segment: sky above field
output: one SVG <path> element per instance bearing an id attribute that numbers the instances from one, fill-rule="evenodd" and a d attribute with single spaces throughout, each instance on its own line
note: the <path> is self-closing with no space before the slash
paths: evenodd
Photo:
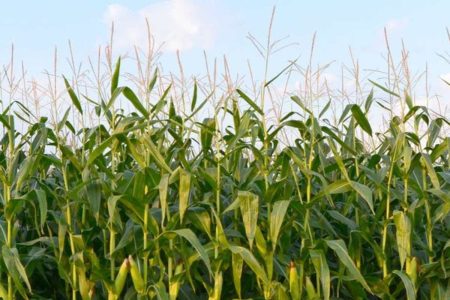
<path id="1" fill-rule="evenodd" d="M 450 45 L 446 30 L 449 25 L 450 1 L 443 0 L 373 1 L 242 1 L 236 0 L 220 1 L 216 0 L 94 1 L 83 0 L 75 1 L 6 1 L 2 3 L 0 23 L 0 65 L 9 63 L 12 43 L 14 46 L 16 63 L 23 61 L 29 73 L 38 75 L 42 70 L 51 68 L 55 46 L 61 58 L 69 57 L 68 40 L 72 43 L 76 60 L 82 60 L 89 56 L 95 56 L 98 46 L 108 41 L 111 23 L 115 22 L 115 54 L 121 54 L 130 51 L 132 44 L 145 45 L 146 34 L 145 19 L 147 18 L 157 43 L 164 43 L 162 59 L 167 70 L 176 69 L 176 49 L 180 51 L 187 72 L 198 74 L 204 73 L 203 50 L 211 57 L 222 58 L 225 54 L 231 63 L 233 73 L 245 73 L 247 59 L 257 65 L 261 61 L 256 50 L 248 38 L 249 33 L 265 43 L 272 7 L 276 7 L 272 36 L 274 40 L 284 38 L 282 43 L 291 45 L 275 55 L 271 61 L 272 74 L 284 67 L 290 59 L 299 58 L 299 62 L 308 60 L 313 34 L 317 32 L 315 52 L 316 62 L 324 64 L 333 61 L 335 66 L 350 65 L 349 46 L 363 69 L 385 69 L 384 52 L 385 54 L 384 27 L 388 34 L 394 57 L 400 60 L 402 39 L 410 54 L 412 72 L 421 73 L 427 64 L 430 72 L 430 86 L 439 92 L 446 93 L 441 77 L 450 80 L 450 64 L 439 55 L 449 57 Z"/>

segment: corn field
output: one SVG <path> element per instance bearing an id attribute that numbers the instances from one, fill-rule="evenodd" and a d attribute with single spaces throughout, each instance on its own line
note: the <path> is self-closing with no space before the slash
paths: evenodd
<path id="1" fill-rule="evenodd" d="M 295 107 L 274 124 L 268 121 L 264 104 L 264 90 L 273 80 L 266 81 L 260 99 L 252 99 L 245 90 L 236 89 L 206 117 L 202 108 L 212 100 L 201 96 L 196 83 L 190 92 L 189 106 L 182 112 L 169 95 L 170 85 L 160 97 L 147 103 L 130 87 L 120 85 L 120 58 L 114 66 L 108 98 L 86 99 L 64 78 L 67 93 L 72 101 L 71 107 L 52 125 L 46 116 L 31 122 L 31 110 L 19 102 L 12 102 L 1 111 L 0 182 L 0 298 L 5 299 L 381 299 L 450 299 L 450 140 L 443 129 L 450 124 L 446 117 L 431 113 L 427 107 L 416 105 L 408 93 L 400 95 L 375 82 L 371 91 L 362 103 L 346 105 L 333 125 L 324 117 L 330 113 L 330 101 L 317 112 L 299 95 L 285 99 Z M 374 94 L 385 94 L 405 103 L 405 113 L 400 116 L 392 112 L 385 131 L 376 133 L 367 115 L 377 104 Z M 90 106 L 101 121 L 93 126 L 77 126 L 71 119 L 72 114 L 80 118 L 86 115 L 86 105 Z M 128 113 L 117 106 L 119 98 L 134 108 Z M 159 79 L 156 74 L 146 87 L 150 93 Z M 26 125 L 23 131 L 16 128 L 19 122 Z"/>

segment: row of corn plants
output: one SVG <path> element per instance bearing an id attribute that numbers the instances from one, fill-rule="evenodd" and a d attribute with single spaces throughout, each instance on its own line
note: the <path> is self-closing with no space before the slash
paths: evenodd
<path id="1" fill-rule="evenodd" d="M 194 85 L 190 110 L 178 112 L 167 91 L 147 107 L 129 87 L 119 85 L 120 59 L 113 74 L 109 99 L 87 99 L 103 122 L 91 128 L 79 128 L 69 121 L 70 112 L 84 116 L 86 107 L 68 81 L 64 79 L 73 106 L 52 127 L 44 116 L 34 123 L 22 117 L 33 113 L 18 102 L 10 103 L 0 114 L 2 134 L 0 142 L 0 298 L 5 299 L 308 299 L 450 299 L 450 138 L 441 133 L 450 120 L 430 113 L 427 107 L 416 106 L 409 95 L 400 96 L 379 85 L 373 87 L 377 93 L 389 93 L 407 104 L 407 115 L 391 117 L 387 131 L 375 133 L 367 116 L 376 103 L 373 90 L 362 105 L 348 104 L 335 125 L 326 120 L 329 103 L 317 114 L 297 95 L 287 99 L 296 107 L 276 124 L 266 124 L 265 111 L 243 91 L 238 90 L 202 121 L 196 121 L 209 97 L 201 100 Z M 117 99 L 126 99 L 134 109 L 130 114 L 117 107 Z M 27 130 L 19 132 L 14 125 L 19 121 L 27 123 Z M 150 93 L 158 79 L 156 75 L 147 88 Z M 287 144 L 280 141 L 282 132 L 290 137 Z M 376 147 L 368 147 L 366 140 L 376 141 Z M 222 122 L 219 114 L 228 117 Z"/>

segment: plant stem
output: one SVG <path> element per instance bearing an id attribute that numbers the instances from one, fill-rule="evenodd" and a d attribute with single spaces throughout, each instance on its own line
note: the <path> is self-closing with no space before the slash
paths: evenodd
<path id="1" fill-rule="evenodd" d="M 70 246 L 71 250 L 71 254 L 74 255 L 75 253 L 75 249 L 73 237 L 73 231 L 74 229 L 72 223 L 72 219 L 70 207 L 70 202 L 67 196 L 67 194 L 69 191 L 69 187 L 67 175 L 67 169 L 64 161 L 63 164 L 63 174 L 64 186 L 66 194 L 66 218 L 68 226 Z M 72 276 L 72 299 L 75 300 L 77 299 L 76 291 L 77 289 L 77 280 L 76 267 L 75 263 L 72 262 L 71 270 Z"/>
<path id="2" fill-rule="evenodd" d="M 148 256 L 149 256 L 146 249 L 148 248 L 148 216 L 149 206 L 148 202 L 145 206 L 144 217 L 143 239 L 143 253 L 144 251 L 143 259 L 143 270 L 144 286 L 144 290 L 147 290 L 148 270 Z M 146 192 L 144 193 L 147 194 L 147 185 L 145 188 Z"/>
<path id="3" fill-rule="evenodd" d="M 386 217 L 385 223 L 383 229 L 382 248 L 383 256 L 384 254 L 383 261 L 383 278 L 385 278 L 388 276 L 387 255 L 386 250 L 387 236 L 388 224 L 390 217 L 390 199 L 391 201 L 390 193 L 390 189 L 393 171 L 393 168 L 394 162 L 391 162 L 390 170 L 389 172 L 387 186 L 386 207 L 386 214 L 385 219 Z"/>
<path id="4" fill-rule="evenodd" d="M 433 255 L 432 257 L 433 246 L 432 231 L 433 227 L 431 218 L 430 205 L 428 201 L 428 198 L 425 198 L 426 221 L 426 228 L 427 244 L 430 255 L 429 253 L 428 257 L 429 263 L 433 263 Z M 423 189 L 426 190 L 427 188 L 427 182 L 426 177 L 427 175 L 426 170 L 423 166 L 422 171 L 422 179 Z"/>

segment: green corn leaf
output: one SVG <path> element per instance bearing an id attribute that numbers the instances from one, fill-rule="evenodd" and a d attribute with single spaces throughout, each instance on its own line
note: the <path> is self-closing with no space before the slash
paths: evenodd
<path id="1" fill-rule="evenodd" d="M 135 233 L 136 233 L 133 222 L 132 223 L 130 219 L 127 223 L 119 241 L 115 248 L 110 254 L 113 257 L 115 257 L 117 252 L 129 245 L 133 240 Z"/>
<path id="2" fill-rule="evenodd" d="M 345 150 L 349 151 L 351 154 L 356 155 L 357 153 L 351 146 L 346 143 L 335 134 L 330 128 L 323 126 L 322 125 L 321 130 L 329 135 L 335 141 L 342 147 L 346 149 Z"/>
<path id="3" fill-rule="evenodd" d="M 407 92 L 405 89 L 405 101 L 409 109 L 412 109 L 414 106 L 412 98 Z"/>
<path id="4" fill-rule="evenodd" d="M 102 101 L 102 103 L 101 107 L 103 108 L 103 111 L 105 115 L 110 115 L 111 113 L 110 109 L 114 104 L 117 98 L 123 93 L 124 87 L 117 87 L 111 92 L 111 96 L 109 100 L 105 105 Z"/>
<path id="5" fill-rule="evenodd" d="M 331 104 L 331 98 L 322 109 L 319 114 L 319 119 L 322 118 L 322 117 L 328 110 Z"/>
<path id="6" fill-rule="evenodd" d="M 211 237 L 211 219 L 210 215 L 205 209 L 198 207 L 194 207 L 190 209 L 189 208 L 187 215 L 189 219 L 195 227 L 196 227 L 200 229 L 204 232 L 210 237 Z"/>
<path id="7" fill-rule="evenodd" d="M 354 263 L 350 257 L 346 246 L 343 240 L 330 240 L 326 241 L 327 245 L 332 249 L 333 249 L 336 254 L 352 276 L 356 280 L 368 291 L 372 294 L 372 292 L 366 281 Z"/>
<path id="8" fill-rule="evenodd" d="M 283 200 L 281 201 L 277 201 L 274 205 L 271 213 L 270 220 L 270 233 L 271 241 L 274 246 L 277 244 L 278 240 L 278 236 L 283 222 L 288 208 L 290 203 L 291 202 L 287 200 Z"/>
<path id="9" fill-rule="evenodd" d="M 371 91 L 366 99 L 364 106 L 365 104 L 365 112 L 367 113 L 370 109 L 371 106 L 374 100 L 374 92 L 372 88 Z"/>
<path id="10" fill-rule="evenodd" d="M 164 224 L 166 218 L 166 214 L 169 214 L 169 211 L 167 199 L 168 194 L 169 176 L 168 174 L 164 174 L 161 178 L 161 180 L 159 184 L 159 195 L 161 211 L 162 215 L 161 224 Z"/>
<path id="11" fill-rule="evenodd" d="M 214 209 L 212 211 L 215 221 L 217 234 L 216 233 L 217 241 L 220 245 L 225 247 L 229 247 L 229 243 L 227 237 L 223 228 L 222 223 L 220 218 Z"/>
<path id="12" fill-rule="evenodd" d="M 78 171 L 82 171 L 82 167 L 83 168 L 80 162 L 70 148 L 64 145 L 59 145 L 58 147 L 62 154 L 62 158 L 63 157 L 69 160 L 75 166 Z"/>
<path id="13" fill-rule="evenodd" d="M 324 252 L 321 250 L 310 250 L 310 256 L 317 274 L 320 278 L 321 283 L 323 292 L 323 299 L 327 300 L 330 299 L 330 286 L 331 280 L 329 268 L 326 259 Z"/>
<path id="14" fill-rule="evenodd" d="M 351 110 L 353 116 L 357 122 L 360 127 L 370 135 L 372 135 L 372 129 L 369 122 L 364 114 L 358 105 L 352 105 Z"/>
<path id="15" fill-rule="evenodd" d="M 86 193 L 91 211 L 92 215 L 94 215 L 95 218 L 98 223 L 98 221 L 100 216 L 100 212 L 102 195 L 102 187 L 100 183 L 98 182 L 92 182 L 87 184 L 86 189 Z"/>
<path id="16" fill-rule="evenodd" d="M 33 174 L 35 169 L 36 169 L 37 165 L 38 156 L 37 155 L 33 155 L 26 158 L 21 165 L 21 166 L 17 175 L 17 182 L 16 180 L 17 189 L 20 190 L 24 182 Z"/>
<path id="17" fill-rule="evenodd" d="M 114 218 L 116 213 L 117 201 L 119 201 L 122 197 L 123 196 L 119 196 L 115 195 L 117 196 L 110 196 L 107 201 L 108 219 L 109 224 L 113 224 Z"/>
<path id="18" fill-rule="evenodd" d="M 62 119 L 58 122 L 55 128 L 56 131 L 58 132 L 66 125 L 70 110 L 70 107 L 69 107 L 64 114 Z"/>
<path id="19" fill-rule="evenodd" d="M 347 180 L 337 180 L 332 183 L 324 187 L 321 192 L 314 196 L 313 200 L 319 199 L 327 195 L 345 193 L 352 190 L 351 182 L 350 184 Z"/>
<path id="20" fill-rule="evenodd" d="M 119 57 L 116 63 L 116 66 L 114 72 L 112 76 L 111 83 L 111 93 L 112 95 L 118 86 L 119 76 L 120 74 L 121 58 Z"/>
<path id="21" fill-rule="evenodd" d="M 9 276 L 10 274 L 14 282 L 15 286 L 23 298 L 28 299 L 28 297 L 22 282 L 25 283 L 29 293 L 32 292 L 30 283 L 25 269 L 21 262 L 20 263 L 19 255 L 16 248 L 9 248 L 5 245 L 3 245 L 2 250 L 2 257 L 5 264 L 8 270 Z"/>
<path id="22" fill-rule="evenodd" d="M 41 230 L 42 232 L 44 227 L 46 220 L 47 222 L 47 216 L 48 210 L 46 194 L 43 190 L 39 189 L 35 189 L 37 190 L 34 190 L 34 193 L 38 202 L 40 214 L 40 224 Z"/>
<path id="23" fill-rule="evenodd" d="M 80 114 L 83 114 L 83 110 L 80 102 L 74 91 L 66 78 L 63 75 L 64 82 L 68 93 L 71 99 L 74 106 L 76 107 Z"/>
<path id="24" fill-rule="evenodd" d="M 261 256 L 265 257 L 269 256 L 268 255 L 267 243 L 261 230 L 259 227 L 256 227 L 255 236 L 256 245 L 257 249 Z"/>
<path id="25" fill-rule="evenodd" d="M 153 76 L 148 86 L 147 90 L 149 93 L 153 90 L 158 78 L 158 69 L 155 69 Z"/>
<path id="26" fill-rule="evenodd" d="M 450 137 L 446 137 L 443 142 L 439 144 L 435 145 L 435 146 L 431 154 L 430 153 L 430 158 L 431 162 L 435 162 L 437 158 L 444 154 L 446 151 L 450 152 Z"/>
<path id="27" fill-rule="evenodd" d="M 155 161 L 155 162 L 158 166 L 171 174 L 172 173 L 172 169 L 169 167 L 165 161 L 164 157 L 162 155 L 159 151 L 155 144 L 149 138 L 145 138 L 147 139 L 144 139 L 144 142 L 148 148 L 148 150 L 151 154 L 153 159 L 154 157 Z"/>
<path id="28" fill-rule="evenodd" d="M 145 157 L 142 155 L 144 154 L 140 152 L 136 146 L 136 144 L 137 144 L 138 147 L 140 145 L 132 141 L 128 139 L 125 139 L 126 144 L 129 149 L 131 154 L 135 160 L 143 170 L 146 166 Z"/>
<path id="29" fill-rule="evenodd" d="M 191 181 L 191 174 L 183 170 L 183 171 L 180 172 L 179 195 L 179 204 L 180 222 L 183 223 L 184 216 L 188 206 L 189 200 L 190 189 Z"/>
<path id="30" fill-rule="evenodd" d="M 371 83 L 385 92 L 387 92 L 387 93 L 396 97 L 401 98 L 399 97 L 401 96 L 396 93 L 377 83 L 371 80 L 368 81 L 371 82 Z"/>
<path id="31" fill-rule="evenodd" d="M 408 275 L 402 271 L 396 270 L 394 270 L 393 273 L 397 275 L 402 281 L 405 287 L 407 298 L 409 300 L 415 300 L 416 298 L 416 294 L 414 285 Z"/>
<path id="32" fill-rule="evenodd" d="M 211 147 L 213 135 L 215 131 L 216 123 L 215 125 L 215 120 L 212 118 L 205 118 L 203 122 L 200 135 L 201 142 L 202 148 L 204 152 L 208 151 Z"/>
<path id="33" fill-rule="evenodd" d="M 144 107 L 139 99 L 133 91 L 128 87 L 124 87 L 122 91 L 123 94 L 131 103 L 143 116 L 147 118 L 149 117 L 149 113 L 145 107 Z"/>
<path id="34" fill-rule="evenodd" d="M 330 194 L 336 194 L 343 193 L 347 192 L 351 190 L 351 184 L 346 180 L 338 180 L 328 185 L 324 190 L 325 191 Z"/>
<path id="35" fill-rule="evenodd" d="M 152 108 L 150 111 L 151 115 L 152 116 L 162 111 L 166 104 L 166 98 L 172 87 L 171 83 L 165 90 L 164 92 L 158 101 Z"/>
<path id="36" fill-rule="evenodd" d="M 246 235 L 251 249 L 253 245 L 257 224 L 259 205 L 259 201 L 258 196 L 254 194 L 249 192 L 239 191 L 237 197 L 239 200 L 241 212 L 245 230 Z"/>
<path id="37" fill-rule="evenodd" d="M 405 145 L 403 155 L 403 159 L 404 163 L 403 168 L 404 176 L 406 177 L 409 171 L 411 165 L 412 157 L 412 150 L 410 146 L 409 145 Z"/>
<path id="38" fill-rule="evenodd" d="M 156 284 L 152 285 L 151 288 L 155 293 L 158 299 L 159 300 L 169 300 L 170 298 L 168 293 L 167 292 L 166 287 L 163 281 L 161 281 Z"/>
<path id="39" fill-rule="evenodd" d="M 439 119 L 432 120 L 430 125 L 428 129 L 428 137 L 426 145 L 431 148 L 435 143 L 437 138 L 439 137 L 439 134 L 442 127 L 442 119 L 438 118 Z"/>
<path id="40" fill-rule="evenodd" d="M 425 154 L 422 154 L 421 160 L 424 164 L 427 170 L 427 175 L 428 175 L 430 179 L 434 189 L 439 189 L 441 188 L 437 174 L 433 166 L 429 155 Z"/>
<path id="41" fill-rule="evenodd" d="M 195 116 L 196 116 L 199 111 L 208 103 L 208 99 L 209 100 L 214 96 L 215 92 L 216 91 L 212 91 L 195 109 L 190 115 L 186 117 L 185 121 L 189 121 L 190 120 Z"/>
<path id="42" fill-rule="evenodd" d="M 305 279 L 305 288 L 308 300 L 318 299 L 320 298 L 309 276 L 306 276 Z"/>
<path id="43" fill-rule="evenodd" d="M 201 244 L 197 237 L 192 230 L 188 229 L 179 229 L 172 231 L 168 231 L 169 233 L 172 232 L 184 238 L 185 239 L 192 245 L 199 255 L 199 256 L 205 264 L 210 275 L 212 275 L 213 274 L 209 257 L 205 249 Z"/>
<path id="44" fill-rule="evenodd" d="M 271 79 L 264 84 L 264 87 L 266 87 L 268 86 L 278 78 L 284 73 L 288 70 L 296 63 L 298 59 L 296 59 L 292 61 L 285 67 L 276 75 Z"/>
<path id="45" fill-rule="evenodd" d="M 86 165 L 89 166 L 100 156 L 102 155 L 106 148 L 110 146 L 113 140 L 113 137 L 109 137 L 100 144 L 89 154 L 88 159 Z"/>
<path id="46" fill-rule="evenodd" d="M 365 185 L 355 181 L 351 181 L 350 183 L 352 188 L 363 198 L 369 207 L 373 214 L 375 214 L 373 202 L 372 191 L 369 187 Z"/>
<path id="47" fill-rule="evenodd" d="M 310 115 L 312 116 L 313 115 L 312 111 L 307 108 L 303 102 L 299 97 L 294 95 L 294 96 L 291 97 L 291 101 L 292 100 L 297 104 L 306 112 Z"/>
<path id="48" fill-rule="evenodd" d="M 58 243 L 59 259 L 61 259 L 64 253 L 65 240 L 67 231 L 67 226 L 62 224 L 58 224 Z"/>
<path id="49" fill-rule="evenodd" d="M 243 265 L 243 260 L 242 256 L 236 253 L 232 253 L 232 269 L 234 286 L 239 297 L 240 298 L 242 298 L 241 293 L 241 281 Z"/>
<path id="50" fill-rule="evenodd" d="M 403 212 L 399 211 L 395 211 L 393 214 L 395 226 L 396 226 L 396 238 L 397 244 L 400 260 L 400 265 L 402 269 L 406 260 L 411 254 L 411 223 L 407 215 Z"/>
<path id="51" fill-rule="evenodd" d="M 264 113 L 258 105 L 252 100 L 243 92 L 240 90 L 238 89 L 236 90 L 240 97 L 246 101 L 253 109 L 261 115 L 265 114 Z"/>
<path id="52" fill-rule="evenodd" d="M 197 101 L 198 92 L 197 81 L 195 80 L 194 84 L 193 97 L 192 95 L 191 106 L 191 113 L 195 108 Z"/>
<path id="53" fill-rule="evenodd" d="M 251 252 L 247 249 L 243 247 L 230 245 L 229 248 L 231 252 L 235 254 L 240 255 L 245 262 L 255 274 L 265 285 L 269 285 L 269 280 L 264 269 L 258 261 Z"/>

